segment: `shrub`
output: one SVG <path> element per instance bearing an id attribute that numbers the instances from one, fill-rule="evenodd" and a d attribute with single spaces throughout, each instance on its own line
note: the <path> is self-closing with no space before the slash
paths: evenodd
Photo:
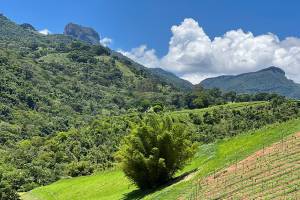
<path id="1" fill-rule="evenodd" d="M 68 171 L 68 175 L 73 176 L 71 177 L 83 176 L 92 174 L 94 169 L 93 168 L 91 165 L 91 163 L 85 161 L 81 161 L 79 162 L 73 162 L 69 164 L 67 169 Z"/>
<path id="2" fill-rule="evenodd" d="M 164 108 L 163 107 L 162 105 L 156 105 L 152 107 L 151 108 L 150 110 L 156 113 L 162 112 Z"/>
<path id="3" fill-rule="evenodd" d="M 99 45 L 95 45 L 97 46 L 92 46 L 91 51 L 93 53 L 98 56 L 103 55 L 110 55 L 109 49 Z"/>
<path id="4" fill-rule="evenodd" d="M 144 189 L 155 188 L 169 181 L 177 171 L 183 167 L 190 158 L 194 155 L 196 147 L 191 141 L 189 133 L 186 130 L 183 124 L 174 121 L 169 117 L 159 117 L 155 113 L 147 117 L 140 125 L 133 129 L 130 135 L 125 138 L 122 146 L 116 155 L 116 159 L 120 162 L 122 168 L 127 177 L 133 181 L 139 188 Z"/>
<path id="5" fill-rule="evenodd" d="M 94 64 L 98 61 L 93 57 L 95 56 L 87 52 L 81 51 L 83 52 L 79 51 L 73 51 L 68 54 L 68 58 L 75 62 L 84 63 L 92 63 Z"/>
<path id="6" fill-rule="evenodd" d="M 19 200 L 19 197 L 15 190 L 11 187 L 9 183 L 3 179 L 3 176 L 1 170 L 0 172 L 0 200 Z"/>
<path id="7" fill-rule="evenodd" d="M 0 56 L 0 65 L 7 65 L 9 61 L 8 58 L 1 55 Z"/>

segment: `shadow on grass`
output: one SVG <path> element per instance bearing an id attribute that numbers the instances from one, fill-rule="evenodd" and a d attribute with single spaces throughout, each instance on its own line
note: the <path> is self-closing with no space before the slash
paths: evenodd
<path id="1" fill-rule="evenodd" d="M 181 181 L 182 180 L 189 175 L 197 171 L 197 169 L 194 169 L 194 170 L 187 172 L 175 178 L 174 178 L 167 183 L 157 188 L 149 190 L 140 190 L 138 189 L 128 193 L 124 195 L 123 200 L 139 200 L 146 196 L 147 195 L 161 190 L 169 186 Z"/>

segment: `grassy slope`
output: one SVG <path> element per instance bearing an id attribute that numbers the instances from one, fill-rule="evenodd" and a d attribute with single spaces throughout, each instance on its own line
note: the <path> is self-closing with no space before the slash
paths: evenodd
<path id="1" fill-rule="evenodd" d="M 122 195 L 132 191 L 132 190 L 136 189 L 134 185 L 131 185 L 121 171 L 105 171 L 107 172 L 100 173 L 96 175 L 61 180 L 49 186 L 38 188 L 38 189 L 24 195 L 23 197 L 25 200 L 48 199 L 54 200 L 59 199 L 63 200 L 70 199 L 74 200 L 89 199 L 102 199 L 100 200 L 121 199 Z"/>
<path id="2" fill-rule="evenodd" d="M 75 199 L 87 199 L 91 200 L 98 199 L 102 199 L 106 200 L 126 198 L 129 199 L 140 198 L 142 197 L 146 199 L 175 199 L 181 196 L 188 195 L 191 191 L 195 181 L 200 177 L 205 176 L 217 169 L 223 168 L 236 160 L 240 160 L 259 149 L 264 145 L 268 145 L 281 139 L 282 136 L 286 136 L 300 130 L 300 119 L 296 119 L 282 124 L 271 125 L 256 131 L 241 135 L 228 140 L 224 140 L 211 144 L 201 146 L 195 158 L 180 174 L 199 167 L 196 175 L 190 180 L 186 181 L 182 181 L 178 183 L 149 194 L 143 194 L 138 191 L 135 186 L 131 184 L 119 170 L 101 173 L 92 176 L 61 180 L 48 186 L 38 188 L 21 196 L 26 200 L 38 200 Z"/>
<path id="3" fill-rule="evenodd" d="M 234 160 L 241 160 L 260 149 L 264 146 L 266 146 L 278 141 L 283 137 L 290 135 L 296 132 L 300 131 L 300 119 L 296 119 L 285 123 L 279 124 L 273 124 L 258 130 L 249 132 L 245 134 L 238 136 L 228 140 L 223 140 L 218 142 L 214 144 L 204 145 L 201 147 L 196 159 L 192 163 L 195 167 L 199 166 L 197 175 L 190 181 L 182 182 L 178 184 L 163 189 L 147 196 L 145 199 L 175 199 L 179 197 L 187 197 L 191 192 L 193 188 L 194 182 L 200 178 L 208 175 L 216 170 L 221 169 L 230 165 L 236 161 Z M 187 168 L 192 169 L 192 166 Z"/>
<path id="4" fill-rule="evenodd" d="M 300 168 L 299 164 L 300 158 L 300 132 L 295 135 L 283 138 L 283 140 L 268 147 L 258 151 L 240 162 L 236 163 L 225 169 L 215 174 L 203 179 L 198 185 L 195 185 L 195 189 L 191 196 L 192 199 L 257 199 L 261 197 L 264 199 L 296 199 L 295 197 L 300 194 L 297 188 L 300 182 Z"/>

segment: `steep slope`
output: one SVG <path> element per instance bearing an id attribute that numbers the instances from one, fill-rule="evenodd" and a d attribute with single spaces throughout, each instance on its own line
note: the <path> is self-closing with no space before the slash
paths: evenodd
<path id="1" fill-rule="evenodd" d="M 137 65 L 125 57 L 117 57 L 114 52 L 100 45 L 89 45 L 65 35 L 53 35 L 45 36 L 26 26 L 19 26 L 2 15 L 0 15 L 0 79 L 1 83 L 0 90 L 0 116 L 1 144 L 10 139 L 25 138 L 35 135 L 48 135 L 57 131 L 66 130 L 72 127 L 77 127 L 97 115 L 107 115 L 123 113 L 130 109 L 144 111 L 154 104 L 159 103 L 166 106 L 172 106 L 171 99 L 173 94 L 179 92 L 179 89 L 141 65 Z"/>
<path id="2" fill-rule="evenodd" d="M 24 51 L 27 48 L 36 46 L 38 44 L 41 46 L 48 46 L 53 47 L 58 44 L 66 44 L 71 42 L 74 41 L 71 37 L 57 34 L 45 36 L 39 33 L 25 24 L 19 25 L 18 25 L 7 18 L 2 14 L 0 14 L 0 33 L 1 49 L 8 49 L 21 50 L 18 48 L 23 48 Z"/>
<path id="3" fill-rule="evenodd" d="M 284 138 L 279 142 L 260 150 L 243 160 L 221 171 L 217 172 L 210 176 L 198 182 L 195 192 L 191 196 L 196 196 L 191 199 L 275 199 L 295 199 L 299 198 L 299 194 L 300 172 L 299 161 L 300 163 L 300 132 L 290 137 Z"/>
<path id="4" fill-rule="evenodd" d="M 64 35 L 70 36 L 74 38 L 94 45 L 99 44 L 100 38 L 98 33 L 93 29 L 88 27 L 84 27 L 80 25 L 72 23 L 68 23 L 70 24 L 67 24 L 64 30 Z M 191 91 L 193 87 L 193 85 L 189 82 L 178 77 L 172 73 L 164 70 L 160 68 L 149 68 L 148 70 L 155 76 L 159 78 L 162 81 L 179 89 L 183 91 Z M 139 69 L 144 68 L 143 66 L 139 64 L 116 52 L 112 52 L 112 54 L 120 59 L 121 59 Z"/>
<path id="5" fill-rule="evenodd" d="M 66 25 L 64 29 L 64 34 L 75 38 L 86 42 L 94 45 L 100 44 L 100 37 L 99 35 L 94 29 L 87 27 L 82 26 L 77 24 L 71 23 L 70 23 Z"/>
<path id="6" fill-rule="evenodd" d="M 261 92 L 274 93 L 278 93 L 278 94 L 293 98 L 300 98 L 300 84 L 297 84 L 290 80 L 285 76 L 285 72 L 281 69 L 276 67 L 270 67 L 259 71 L 242 74 L 235 76 L 222 76 L 213 78 L 209 78 L 204 80 L 200 83 L 203 87 L 208 88 L 219 88 L 225 91 L 235 91 L 239 93 L 257 93 Z"/>
<path id="7" fill-rule="evenodd" d="M 191 83 L 185 80 L 178 77 L 172 73 L 164 70 L 160 68 L 147 68 L 147 72 L 148 70 L 152 75 L 153 76 L 159 79 L 160 81 L 165 83 L 166 84 L 173 86 L 173 87 L 182 91 L 191 91 L 194 87 Z M 121 53 L 112 51 L 112 56 L 118 58 L 118 59 L 123 61 L 123 62 L 133 66 L 137 69 L 144 69 L 145 67 L 138 63 L 128 58 L 122 54 Z"/>
<path id="8" fill-rule="evenodd" d="M 154 74 L 160 77 L 164 80 L 170 84 L 172 84 L 176 87 L 181 89 L 182 90 L 188 91 L 192 90 L 193 86 L 190 82 L 182 79 L 173 74 L 173 73 L 165 71 L 160 68 L 150 68 L 149 70 Z"/>
<path id="9" fill-rule="evenodd" d="M 91 45 L 66 35 L 42 35 L 29 25 L 18 25 L 1 15 L 0 21 L 0 169 L 1 185 L 13 186 L 12 190 L 27 191 L 41 185 L 46 185 L 70 173 L 77 177 L 78 167 L 84 170 L 83 174 L 87 175 L 94 170 L 106 169 L 113 165 L 113 154 L 116 150 L 122 137 L 126 134 L 131 125 L 130 119 L 139 120 L 143 113 L 153 106 L 158 105 L 162 108 L 169 109 L 174 108 L 173 95 L 182 95 L 181 90 L 162 77 L 153 73 L 148 69 L 113 51 L 100 45 Z M 87 123 L 93 127 L 87 135 Z M 95 118 L 103 120 L 91 124 Z M 61 152 L 54 155 L 52 150 Z"/>

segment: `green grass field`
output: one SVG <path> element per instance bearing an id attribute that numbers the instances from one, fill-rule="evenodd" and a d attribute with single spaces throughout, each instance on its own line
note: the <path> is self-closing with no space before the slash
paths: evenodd
<path id="1" fill-rule="evenodd" d="M 186 177 L 186 178 L 169 186 L 164 187 L 151 193 L 144 193 L 140 191 L 124 176 L 122 172 L 118 170 L 102 172 L 95 175 L 61 180 L 48 186 L 37 188 L 29 192 L 21 195 L 23 200 L 64 200 L 68 199 L 77 200 L 94 200 L 99 199 L 103 200 L 124 199 L 176 199 L 180 197 L 184 199 L 188 197 L 193 191 L 193 186 L 199 178 L 206 176 L 215 171 L 223 168 L 233 163 L 237 160 L 241 160 L 256 151 L 279 140 L 300 130 L 300 119 L 296 119 L 285 123 L 270 125 L 258 130 L 245 133 L 233 138 L 219 141 L 212 144 L 202 145 L 195 157 L 181 172 L 177 174 L 178 176 L 193 169 L 197 169 L 196 173 Z"/>
<path id="2" fill-rule="evenodd" d="M 242 108 L 248 106 L 256 106 L 266 104 L 269 102 L 259 101 L 255 101 L 253 102 L 248 102 L 232 103 L 228 103 L 224 105 L 220 105 L 212 106 L 207 108 L 197 109 L 186 109 L 178 111 L 174 111 L 170 112 L 173 116 L 174 115 L 180 116 L 187 115 L 190 113 L 204 113 L 220 107 L 222 106 L 225 107 L 229 108 L 234 109 Z"/>

